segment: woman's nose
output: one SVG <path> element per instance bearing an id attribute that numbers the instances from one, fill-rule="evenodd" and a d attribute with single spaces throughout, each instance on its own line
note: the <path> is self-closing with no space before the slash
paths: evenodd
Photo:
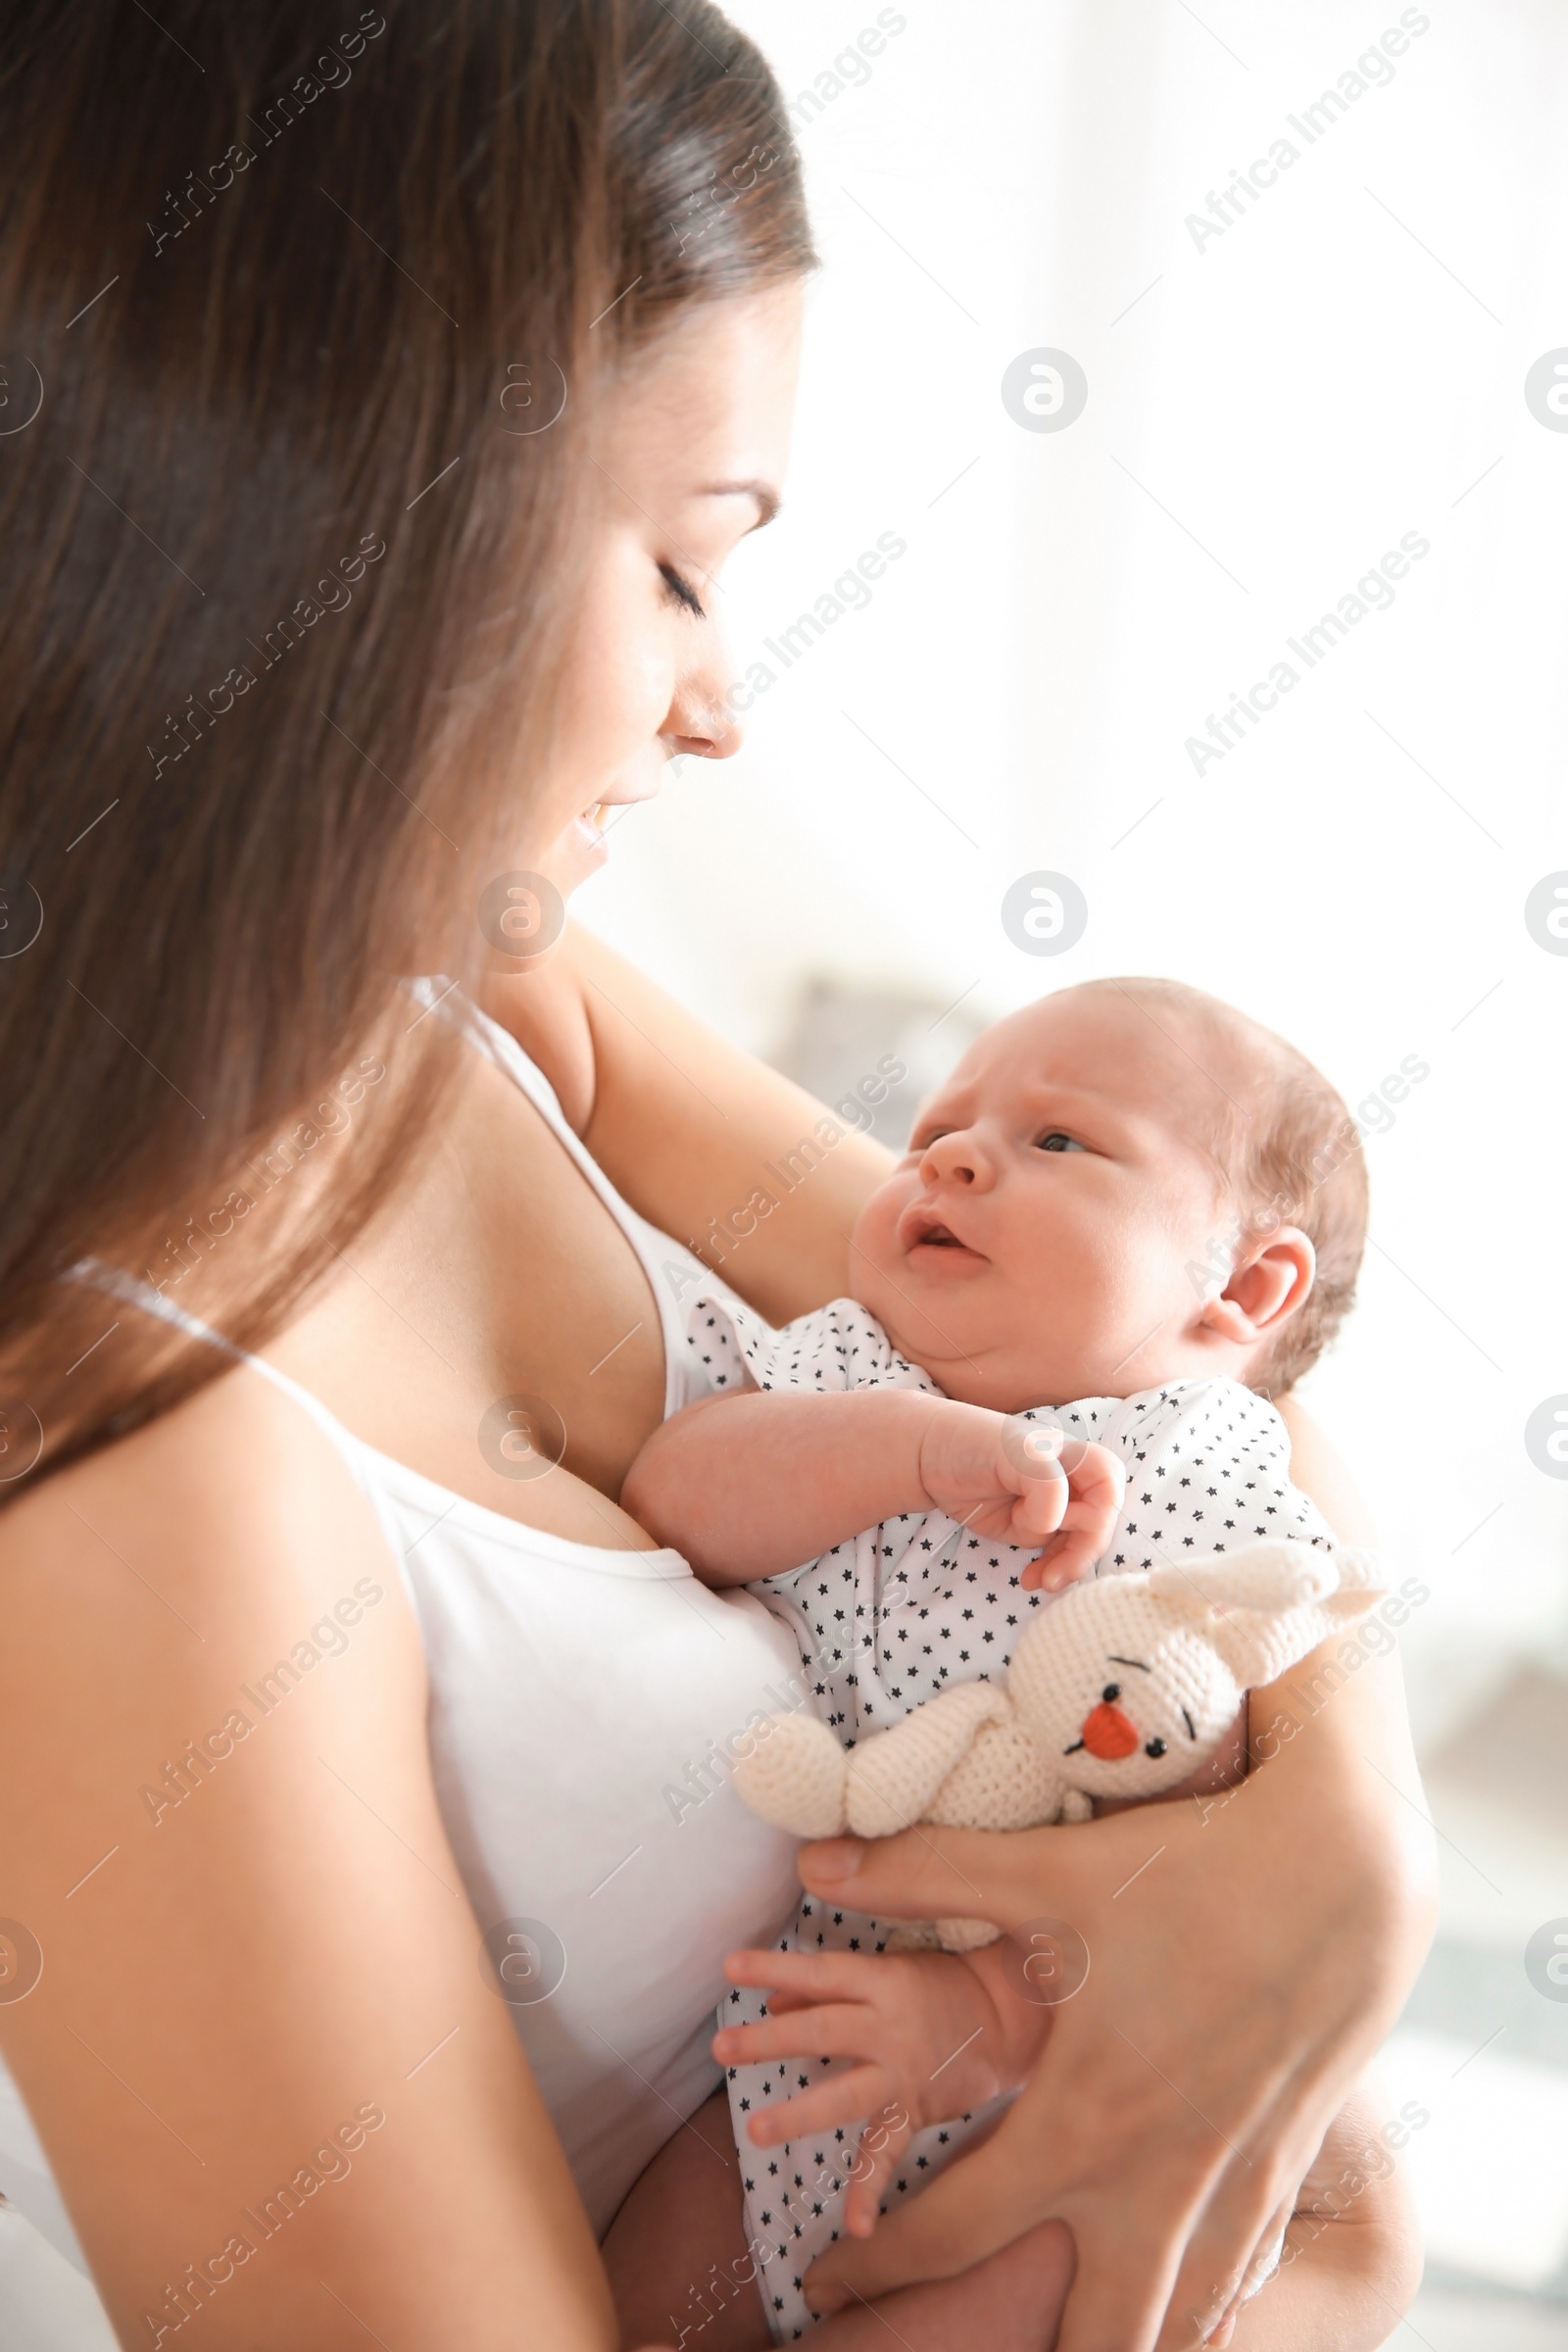
<path id="1" fill-rule="evenodd" d="M 711 667 L 706 666 L 678 681 L 662 733 L 672 755 L 683 754 L 709 759 L 726 759 L 740 750 L 745 731 L 732 710 L 717 663 Z"/>

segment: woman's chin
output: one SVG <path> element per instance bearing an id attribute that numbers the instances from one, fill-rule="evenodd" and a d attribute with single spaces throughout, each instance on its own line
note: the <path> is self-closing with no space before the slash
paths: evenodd
<path id="1" fill-rule="evenodd" d="M 602 830 L 591 818 L 584 816 L 573 820 L 559 838 L 543 867 L 564 898 L 569 898 L 580 885 L 606 864 L 609 856 L 608 843 Z"/>

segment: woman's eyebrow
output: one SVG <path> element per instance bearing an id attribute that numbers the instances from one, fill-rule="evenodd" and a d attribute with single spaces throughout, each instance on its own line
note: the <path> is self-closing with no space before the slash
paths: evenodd
<path id="1" fill-rule="evenodd" d="M 759 511 L 759 518 L 753 529 L 764 527 L 773 520 L 780 509 L 780 494 L 760 478 L 742 481 L 716 483 L 704 486 L 699 495 L 723 497 L 736 496 L 750 496 L 756 501 Z"/>

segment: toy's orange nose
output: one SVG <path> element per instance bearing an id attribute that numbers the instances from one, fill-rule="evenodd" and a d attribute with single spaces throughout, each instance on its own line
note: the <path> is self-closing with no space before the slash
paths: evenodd
<path id="1" fill-rule="evenodd" d="M 1100 1703 L 1092 1710 L 1083 1723 L 1081 1734 L 1083 1745 L 1094 1756 L 1102 1760 L 1118 1760 L 1131 1754 L 1139 1744 L 1138 1733 L 1127 1717 L 1112 1703 Z"/>

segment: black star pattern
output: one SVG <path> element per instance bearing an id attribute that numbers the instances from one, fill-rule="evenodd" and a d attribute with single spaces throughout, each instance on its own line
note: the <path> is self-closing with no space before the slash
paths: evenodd
<path id="1" fill-rule="evenodd" d="M 899 1515 L 839 1544 L 822 1557 L 750 1588 L 792 1633 L 822 1718 L 849 1748 L 957 1680 L 982 1679 L 1007 1665 L 1020 1631 L 1054 1596 L 1022 1590 L 1021 1573 L 1033 1554 L 1001 1544 L 994 1551 L 940 1513 Z M 1332 1541 L 1311 1503 L 1289 1484 L 1289 1437 L 1268 1400 L 1229 1381 L 1175 1382 L 1129 1398 L 1090 1397 L 1056 1408 L 1060 1421 L 1120 1453 L 1130 1476 L 1122 1519 L 1093 1573 L 1145 1571 L 1193 1550 L 1223 1552 L 1225 1538 L 1283 1533 L 1319 1546 Z M 869 1312 L 846 1298 L 776 1333 L 736 1302 L 705 1295 L 688 1328 L 709 1384 L 845 1393 L 889 1385 L 941 1394 L 927 1374 L 899 1355 Z M 796 2341 L 814 2327 L 800 2287 L 806 2268 L 837 2236 L 849 2156 L 790 2141 L 768 2168 L 765 2211 L 748 2187 L 748 2239 L 769 2245 L 786 2226 L 796 2250 L 788 2274 L 769 2272 L 775 2337 Z M 886 1939 L 876 1921 L 841 1911 L 820 1914 L 808 1897 L 778 1941 L 781 1950 L 882 1950 Z M 729 2069 L 731 2110 L 738 2126 L 753 2107 L 824 2079 L 827 2060 Z M 962 2146 L 970 2117 L 917 2132 L 882 2210 L 899 2202 Z M 725 2025 L 754 2022 L 768 2014 L 761 1992 L 732 1990 L 720 2014 Z M 847 1666 L 843 1627 L 856 1623 L 858 1665 Z M 747 2154 L 753 2145 L 738 2127 L 736 2143 Z"/>

